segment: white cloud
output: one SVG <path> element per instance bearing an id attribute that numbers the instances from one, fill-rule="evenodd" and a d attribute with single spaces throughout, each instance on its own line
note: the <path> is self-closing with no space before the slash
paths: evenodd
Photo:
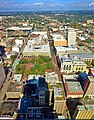
<path id="1" fill-rule="evenodd" d="M 46 4 L 41 2 L 40 2 L 38 3 L 34 3 L 31 5 L 39 5 L 40 6 Z"/>
<path id="2" fill-rule="evenodd" d="M 89 2 L 89 6 L 94 6 L 94 2 L 91 2 L 90 4 Z"/>

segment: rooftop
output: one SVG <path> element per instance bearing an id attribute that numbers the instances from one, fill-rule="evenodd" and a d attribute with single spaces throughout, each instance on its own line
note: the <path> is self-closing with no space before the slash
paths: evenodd
<path id="1" fill-rule="evenodd" d="M 54 97 L 62 97 L 63 96 L 63 92 L 62 88 L 58 88 L 54 86 L 53 88 L 54 90 Z"/>
<path id="2" fill-rule="evenodd" d="M 77 107 L 80 111 L 89 110 L 94 110 L 94 104 L 90 105 L 78 105 Z"/>
<path id="3" fill-rule="evenodd" d="M 8 116 L 6 115 L 10 116 L 13 116 L 14 112 L 17 111 L 18 105 L 18 101 L 6 101 L 0 104 L 0 115 L 3 116 L 3 115 Z"/>
<path id="4" fill-rule="evenodd" d="M 21 92 L 22 88 L 22 82 L 10 82 L 9 87 L 7 91 L 8 92 Z"/>
<path id="5" fill-rule="evenodd" d="M 23 74 L 15 74 L 13 77 L 13 81 L 21 81 L 22 75 Z"/>
<path id="6" fill-rule="evenodd" d="M 9 27 L 11 28 L 7 28 L 7 30 L 32 30 L 32 27 L 22 27 L 24 28 L 16 27 Z"/>
<path id="7" fill-rule="evenodd" d="M 82 53 L 78 54 L 70 54 L 70 57 L 74 58 L 72 57 L 84 58 L 94 58 L 94 54 L 92 53 Z"/>
<path id="8" fill-rule="evenodd" d="M 65 57 L 60 59 L 62 60 L 60 61 L 65 62 L 72 62 L 72 59 L 68 57 Z"/>
<path id="9" fill-rule="evenodd" d="M 57 51 L 64 51 L 62 52 L 67 51 L 72 51 L 70 50 L 75 51 L 79 50 L 75 47 L 67 47 L 57 46 L 55 47 Z"/>
<path id="10" fill-rule="evenodd" d="M 42 42 L 37 39 L 38 40 L 29 40 L 26 46 L 25 47 L 23 52 L 37 52 L 35 51 L 40 52 L 50 52 L 50 48 L 48 42 L 47 44 L 43 42 Z"/>
<path id="11" fill-rule="evenodd" d="M 75 75 L 63 75 L 63 80 L 64 82 L 73 81 L 77 81 L 78 75 L 74 74 Z"/>
<path id="12" fill-rule="evenodd" d="M 57 73 L 56 75 L 55 72 L 49 73 L 46 72 L 45 75 L 46 81 L 49 83 L 53 83 L 51 84 L 55 83 L 54 84 L 59 81 Z"/>
<path id="13" fill-rule="evenodd" d="M 47 34 L 47 32 L 46 31 L 40 32 L 35 31 L 30 34 L 32 34 L 43 35 Z"/>
<path id="14" fill-rule="evenodd" d="M 94 77 L 92 76 L 88 76 L 88 77 L 91 82 L 94 82 Z"/>
<path id="15" fill-rule="evenodd" d="M 28 80 L 33 79 L 34 78 L 39 79 L 39 77 L 45 77 L 42 75 L 28 75 Z"/>
<path id="16" fill-rule="evenodd" d="M 87 65 L 84 61 L 80 60 L 73 60 L 73 64 L 78 65 Z"/>
<path id="17" fill-rule="evenodd" d="M 58 34 L 51 34 L 51 36 L 52 36 L 54 41 L 66 41 L 66 39 L 62 36 L 64 35 Z"/>
<path id="18" fill-rule="evenodd" d="M 79 82 L 65 82 L 66 91 L 69 92 L 78 93 L 82 93 L 83 91 L 81 86 Z"/>

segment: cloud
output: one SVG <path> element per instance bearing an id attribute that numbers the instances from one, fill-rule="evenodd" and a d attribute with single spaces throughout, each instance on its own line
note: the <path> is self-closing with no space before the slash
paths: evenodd
<path id="1" fill-rule="evenodd" d="M 40 3 L 34 3 L 31 5 L 40 6 L 46 4 L 44 3 L 38 2 Z"/>
<path id="2" fill-rule="evenodd" d="M 0 2 L 0 9 L 5 10 L 3 9 L 7 9 L 7 8 L 12 10 L 13 9 L 18 9 L 16 10 L 20 9 L 31 10 L 32 7 L 32 10 L 38 9 L 39 11 L 39 9 L 42 10 L 52 10 L 50 9 L 54 10 L 58 10 L 56 9 L 61 10 L 76 10 L 74 9 L 79 10 L 77 9 L 82 10 L 92 9 L 94 5 L 94 2 L 89 2 L 91 1 L 87 2 L 63 2 L 65 3 L 61 2 L 59 1 L 61 0 L 54 0 L 54 3 L 53 0 L 49 0 L 48 2 L 45 0 L 42 2 L 40 1 L 39 3 L 38 1 L 33 3 L 32 2 L 28 4 L 29 3 L 24 3 L 10 2 Z"/>
<path id="3" fill-rule="evenodd" d="M 89 2 L 89 6 L 94 6 L 94 2 L 91 2 L 90 4 Z"/>

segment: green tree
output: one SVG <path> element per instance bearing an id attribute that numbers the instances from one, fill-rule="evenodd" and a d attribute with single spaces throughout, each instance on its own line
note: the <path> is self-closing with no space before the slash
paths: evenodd
<path id="1" fill-rule="evenodd" d="M 19 62 L 22 64 L 28 64 L 30 62 L 26 59 L 23 59 Z"/>
<path id="2" fill-rule="evenodd" d="M 35 62 L 36 64 L 36 59 L 32 59 L 31 61 L 30 59 L 30 63 L 34 64 Z"/>
<path id="3" fill-rule="evenodd" d="M 13 63 L 16 57 L 16 55 L 11 55 L 10 59 L 11 58 L 12 59 L 12 63 Z"/>
<path id="4" fill-rule="evenodd" d="M 18 64 L 20 65 L 17 65 L 16 70 L 17 74 L 19 72 L 20 73 L 24 73 L 25 71 L 26 66 L 22 64 Z"/>

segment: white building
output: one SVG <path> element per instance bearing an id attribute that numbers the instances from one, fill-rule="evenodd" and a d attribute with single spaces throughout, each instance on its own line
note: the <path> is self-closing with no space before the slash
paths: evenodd
<path id="1" fill-rule="evenodd" d="M 33 40 L 28 40 L 28 42 L 23 51 L 23 57 L 27 57 L 36 56 L 42 55 L 43 56 L 51 56 L 50 50 L 49 43 L 46 43 L 42 41 L 39 39 L 35 39 Z"/>
<path id="2" fill-rule="evenodd" d="M 19 45 L 23 45 L 23 40 L 16 39 L 15 42 L 17 46 Z"/>
<path id="3" fill-rule="evenodd" d="M 12 49 L 12 51 L 19 52 L 19 47 L 15 46 L 13 46 Z"/>
<path id="4" fill-rule="evenodd" d="M 22 74 L 15 74 L 13 77 L 13 81 L 17 81 L 17 82 L 21 81 L 22 77 Z"/>
<path id="5" fill-rule="evenodd" d="M 68 43 L 68 46 L 75 46 L 76 44 L 76 33 L 73 28 L 68 28 L 66 35 Z"/>

